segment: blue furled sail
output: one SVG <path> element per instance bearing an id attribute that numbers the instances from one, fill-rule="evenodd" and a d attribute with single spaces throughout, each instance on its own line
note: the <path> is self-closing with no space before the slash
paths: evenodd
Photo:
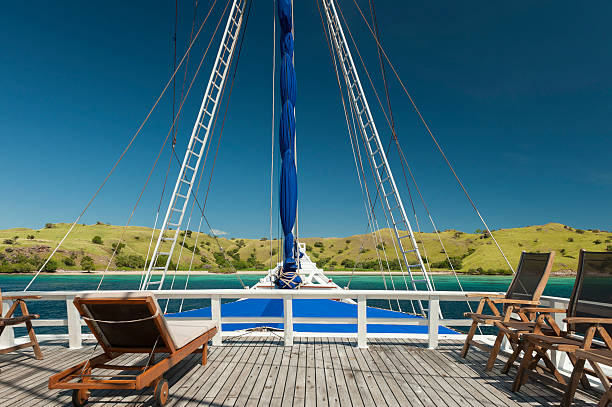
<path id="1" fill-rule="evenodd" d="M 277 288 L 296 288 L 302 281 L 297 272 L 298 268 L 296 257 L 296 245 L 294 241 L 293 230 L 296 218 L 297 198 L 297 176 L 295 162 L 295 113 L 294 109 L 296 101 L 296 76 L 293 61 L 294 42 L 292 32 L 292 0 L 278 0 L 278 13 L 281 29 L 280 43 L 281 53 L 280 84 L 282 110 L 280 118 L 279 135 L 279 142 L 281 159 L 280 196 L 280 214 L 284 237 L 284 261 L 276 282 Z"/>

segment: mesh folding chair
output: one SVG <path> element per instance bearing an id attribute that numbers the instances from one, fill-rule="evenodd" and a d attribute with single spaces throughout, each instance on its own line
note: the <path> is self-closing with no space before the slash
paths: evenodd
<path id="1" fill-rule="evenodd" d="M 489 295 L 481 299 L 475 313 L 468 312 L 463 315 L 473 320 L 460 355 L 465 358 L 471 345 L 490 352 L 489 359 L 486 366 L 486 371 L 491 369 L 500 350 L 503 336 L 498 337 L 493 347 L 478 342 L 473 339 L 479 324 L 492 325 L 497 321 L 508 322 L 512 320 L 527 322 L 533 317 L 520 311 L 521 307 L 539 304 L 539 299 L 547 283 L 552 267 L 555 252 L 545 253 L 530 253 L 522 252 L 517 271 L 505 295 L 501 294 L 497 296 Z M 486 304 L 492 314 L 484 313 Z M 497 303 L 502 305 L 501 312 L 497 307 Z M 518 319 L 512 317 L 513 312 L 517 314 Z M 475 296 L 482 297 L 482 294 L 471 294 Z"/>
<path id="2" fill-rule="evenodd" d="M 578 359 L 576 352 L 582 350 L 609 351 L 612 347 L 612 252 L 588 252 L 581 249 L 579 259 L 578 270 L 571 298 L 567 310 L 527 308 L 523 312 L 539 312 L 536 322 L 536 328 L 541 327 L 550 313 L 566 312 L 564 321 L 567 326 L 564 331 L 554 327 L 558 334 L 526 333 L 520 336 L 525 354 L 513 385 L 513 391 L 518 391 L 523 383 L 527 381 L 530 375 L 535 375 L 539 378 L 560 386 L 565 387 L 566 391 L 562 405 L 569 406 L 580 382 L 586 390 L 591 388 L 586 374 L 597 375 L 597 370 L 584 368 L 585 359 Z M 569 383 L 548 356 L 547 351 L 566 352 L 574 367 Z M 534 371 L 541 360 L 545 367 L 556 379 L 550 380 Z"/>

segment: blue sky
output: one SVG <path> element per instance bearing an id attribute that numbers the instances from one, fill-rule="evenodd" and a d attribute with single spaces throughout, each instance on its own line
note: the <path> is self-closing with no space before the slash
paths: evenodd
<path id="1" fill-rule="evenodd" d="M 610 2 L 454 2 L 405 3 L 376 1 L 378 22 L 384 47 L 489 224 L 496 229 L 559 221 L 576 227 L 611 229 L 612 168 L 610 162 L 612 95 L 612 40 L 609 26 Z M 0 17 L 0 115 L 3 144 L 0 154 L 4 176 L 0 228 L 24 226 L 38 228 L 46 222 L 71 221 L 76 217 L 109 170 L 159 94 L 172 70 L 173 1 L 121 2 L 7 2 Z M 344 236 L 364 232 L 367 223 L 337 88 L 315 1 L 298 1 L 295 10 L 295 61 L 298 83 L 297 119 L 300 235 L 309 236 Z M 206 211 L 212 226 L 233 236 L 258 237 L 269 234 L 272 61 L 272 1 L 254 1 Z M 390 92 L 399 138 L 439 227 L 471 231 L 482 227 L 396 82 L 390 77 Z M 172 98 L 169 92 L 83 220 L 125 224 L 172 120 Z M 383 92 L 375 46 L 351 0 L 339 1 L 379 92 Z M 182 156 L 212 65 L 217 39 L 195 83 L 179 123 L 177 150 Z M 133 224 L 152 226 L 169 156 L 166 149 L 135 215 Z M 188 82 L 219 18 L 224 0 L 219 1 L 193 50 L 188 70 Z M 193 16 L 193 1 L 179 2 L 178 57 L 185 51 Z M 384 144 L 389 140 L 389 130 L 371 91 L 367 90 Z M 409 201 L 396 152 L 389 157 L 405 200 Z M 213 1 L 200 0 L 197 17 L 198 25 Z M 177 101 L 183 79 L 182 70 L 177 79 Z M 178 169 L 173 163 L 170 177 L 172 186 Z M 357 2 L 367 11 L 367 0 Z"/>

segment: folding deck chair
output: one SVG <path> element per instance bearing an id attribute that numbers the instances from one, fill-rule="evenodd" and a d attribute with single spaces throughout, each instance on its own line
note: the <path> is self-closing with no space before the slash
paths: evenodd
<path id="1" fill-rule="evenodd" d="M 535 327 L 540 328 L 546 320 L 558 334 L 526 333 L 521 335 L 521 346 L 525 353 L 513 385 L 512 390 L 517 392 L 530 376 L 535 374 L 541 360 L 547 369 L 557 380 L 547 380 L 545 376 L 538 374 L 538 378 L 551 382 L 556 385 L 567 386 L 562 406 L 570 406 L 579 383 L 586 389 L 591 389 L 586 374 L 599 376 L 604 374 L 593 364 L 594 370 L 584 368 L 586 358 L 578 359 L 578 350 L 592 351 L 605 354 L 612 349 L 612 252 L 588 252 L 581 249 L 576 280 L 567 310 L 548 308 L 541 309 L 525 307 L 522 312 L 539 312 Z M 547 351 L 565 352 L 574 366 L 569 384 L 548 356 Z M 565 331 L 560 330 L 548 315 L 562 312 L 567 313 L 565 320 L 567 327 Z M 604 383 L 609 380 L 606 376 Z"/>
<path id="2" fill-rule="evenodd" d="M 533 316 L 520 311 L 521 307 L 528 305 L 538 305 L 540 297 L 547 283 L 551 270 L 555 253 L 529 253 L 523 252 L 515 275 L 505 295 L 501 294 L 497 296 L 489 295 L 481 299 L 476 311 L 465 313 L 464 316 L 472 319 L 473 321 L 463 346 L 461 356 L 465 358 L 471 345 L 491 352 L 485 370 L 491 370 L 501 347 L 503 334 L 499 335 L 493 347 L 478 342 L 473 339 L 479 324 L 492 325 L 497 321 L 514 321 L 529 322 Z M 491 310 L 492 314 L 484 314 L 485 304 Z M 502 313 L 498 309 L 496 304 L 503 304 Z M 517 314 L 518 319 L 512 317 L 513 312 Z M 481 297 L 481 294 L 473 294 L 473 296 Z"/>
<path id="3" fill-rule="evenodd" d="M 2 312 L 2 302 L 3 298 L 0 289 L 0 336 L 3 332 L 6 326 L 11 326 L 25 324 L 30 340 L 29 342 L 9 347 L 10 348 L 0 349 L 0 354 L 4 354 L 32 346 L 36 359 L 42 360 L 43 356 L 32 325 L 31 320 L 39 318 L 39 315 L 29 313 L 25 300 L 28 299 L 39 299 L 42 297 L 33 295 L 27 296 L 12 296 L 4 297 L 5 300 L 11 300 L 14 302 L 4 316 Z M 13 316 L 18 307 L 20 308 L 22 315 L 20 316 Z"/>
<path id="4" fill-rule="evenodd" d="M 202 352 L 202 365 L 206 365 L 207 343 L 217 332 L 217 325 L 211 321 L 191 321 L 166 319 L 152 292 L 98 292 L 84 294 L 74 299 L 74 304 L 102 348 L 103 353 L 56 374 L 49 378 L 49 389 L 73 389 L 72 401 L 75 406 L 82 406 L 87 402 L 91 389 L 129 389 L 138 390 L 153 386 L 155 403 L 160 406 L 164 406 L 168 398 L 168 382 L 162 375 L 192 353 Z M 130 353 L 141 353 L 149 355 L 146 363 L 142 366 L 111 364 L 111 360 Z M 109 371 L 122 371 L 122 374 L 111 375 L 93 372 L 99 369 Z M 156 354 L 168 354 L 159 360 L 155 360 Z"/>

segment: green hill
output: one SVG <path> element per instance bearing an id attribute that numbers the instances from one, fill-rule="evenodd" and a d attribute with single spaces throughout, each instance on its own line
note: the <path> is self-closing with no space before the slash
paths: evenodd
<path id="1" fill-rule="evenodd" d="M 153 229 L 142 227 L 130 227 L 125 230 L 122 226 L 97 224 L 93 225 L 77 225 L 48 266 L 46 271 L 63 270 L 104 270 L 117 244 L 121 241 L 122 233 L 124 244 L 110 266 L 111 270 L 143 269 Z M 579 248 L 599 251 L 612 250 L 612 232 L 593 230 L 585 231 L 560 224 L 551 223 L 546 225 L 497 230 L 493 233 L 513 266 L 517 264 L 521 251 L 557 251 L 553 271 L 572 271 L 576 269 Z M 266 239 L 239 239 L 215 238 L 206 234 L 186 233 L 182 250 L 177 246 L 172 259 L 174 264 L 180 262 L 180 269 L 187 269 L 193 260 L 192 269 L 226 272 L 245 269 L 264 270 L 270 266 L 270 243 L 272 243 L 272 264 L 279 260 L 280 243 L 277 239 L 271 242 Z M 384 244 L 375 245 L 371 234 L 357 235 L 340 238 L 301 238 L 307 245 L 307 251 L 318 265 L 328 270 L 379 270 L 378 256 L 384 259 L 385 251 L 392 269 L 398 269 L 394 245 L 393 232 L 388 229 L 377 231 Z M 48 224 L 45 228 L 38 230 L 23 228 L 17 228 L 0 231 L 0 272 L 25 272 L 37 270 L 67 231 L 69 224 Z M 466 233 L 448 229 L 439 233 L 453 264 L 458 271 L 477 273 L 508 273 L 508 267 L 490 237 L 482 233 Z M 435 233 L 423 233 L 416 236 L 418 242 L 424 245 L 423 256 L 430 264 L 432 269 L 442 271 L 450 269 Z"/>

